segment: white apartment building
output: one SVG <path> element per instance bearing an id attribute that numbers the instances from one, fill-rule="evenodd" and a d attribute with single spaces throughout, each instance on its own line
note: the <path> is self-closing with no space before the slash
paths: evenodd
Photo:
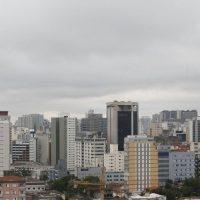
<path id="1" fill-rule="evenodd" d="M 29 160 L 35 162 L 37 161 L 37 138 L 30 138 L 29 143 Z"/>
<path id="2" fill-rule="evenodd" d="M 91 135 L 80 136 L 76 137 L 76 149 L 75 153 L 76 161 L 75 163 L 76 167 L 103 167 L 104 155 L 106 151 L 106 139 L 99 136 L 95 134 L 91 134 Z"/>
<path id="3" fill-rule="evenodd" d="M 52 118 L 51 123 L 52 129 L 51 148 L 51 163 L 54 167 L 58 162 L 60 160 L 64 160 L 66 161 L 67 169 L 70 173 L 74 173 L 75 167 L 75 138 L 77 131 L 77 118 L 71 118 L 67 116 L 63 116 L 63 117 L 56 118 Z"/>
<path id="4" fill-rule="evenodd" d="M 10 116 L 8 116 L 8 112 L 0 111 L 0 156 L 0 176 L 4 176 L 3 175 L 4 170 L 9 170 L 10 166 L 10 142 L 11 137 L 10 130 Z"/>
<path id="5" fill-rule="evenodd" d="M 110 144 L 110 153 L 108 153 L 104 154 L 104 167 L 106 168 L 106 172 L 112 172 L 110 171 L 115 172 L 119 172 L 124 171 L 124 151 L 118 151 L 118 145 L 116 144 Z"/>
<path id="6" fill-rule="evenodd" d="M 66 138 L 66 153 L 65 151 L 66 155 L 67 165 L 67 169 L 72 172 L 73 171 L 74 173 L 75 167 L 75 140 L 77 129 L 77 119 L 75 118 L 67 118 L 67 125 L 66 129 L 67 129 L 65 140 Z"/>

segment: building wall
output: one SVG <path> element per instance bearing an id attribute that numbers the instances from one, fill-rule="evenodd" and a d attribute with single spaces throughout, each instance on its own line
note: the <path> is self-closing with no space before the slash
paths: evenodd
<path id="1" fill-rule="evenodd" d="M 29 143 L 29 161 L 31 161 L 36 162 L 37 160 L 37 138 L 30 138 Z"/>
<path id="2" fill-rule="evenodd" d="M 104 137 L 106 137 L 107 133 L 107 125 L 106 127 L 107 119 L 105 118 L 103 118 L 102 114 L 97 114 L 93 112 L 95 111 L 91 110 L 86 114 L 86 117 L 81 119 L 81 131 L 89 131 L 98 132 L 102 132 Z"/>
<path id="3" fill-rule="evenodd" d="M 104 138 L 99 137 L 95 135 L 93 136 L 77 137 L 76 139 L 75 158 L 75 165 L 78 167 L 96 167 L 100 166 L 103 167 L 103 163 L 104 155 L 106 151 L 106 139 Z"/>
<path id="4" fill-rule="evenodd" d="M 118 148 L 121 152 L 123 150 L 124 138 L 128 135 L 132 135 L 130 134 L 137 135 L 138 133 L 138 103 L 134 102 L 121 102 L 116 101 L 108 103 L 107 104 L 107 133 L 108 149 L 110 144 L 118 144 Z"/>
<path id="5" fill-rule="evenodd" d="M 102 181 L 105 179 L 105 168 L 103 167 L 87 167 L 85 168 L 81 167 L 77 167 L 76 170 L 75 174 L 79 179 L 83 179 L 89 176 L 95 176 L 99 177 Z"/>
<path id="6" fill-rule="evenodd" d="M 133 192 L 142 191 L 146 189 L 147 188 L 153 187 L 157 187 L 158 185 L 158 157 L 157 148 L 152 138 L 148 138 L 144 136 L 128 136 L 125 140 L 125 150 L 127 154 L 125 161 L 125 173 L 129 192 Z"/>
<path id="7" fill-rule="evenodd" d="M 142 135 L 150 135 L 151 123 L 151 118 L 150 117 L 146 117 L 144 116 L 140 118 L 139 123 L 139 134 Z"/>
<path id="8" fill-rule="evenodd" d="M 70 171 L 74 171 L 75 163 L 75 138 L 77 131 L 77 119 L 75 118 L 70 118 L 67 116 L 63 116 L 65 117 L 56 118 L 52 118 L 52 129 L 51 148 L 51 159 L 52 163 L 51 163 L 54 167 L 58 162 L 58 160 L 65 160 L 67 165 L 67 170 Z"/>
<path id="9" fill-rule="evenodd" d="M 40 134 L 37 134 L 37 161 L 44 164 L 49 164 L 50 159 L 49 156 L 49 150 L 50 152 L 49 145 L 49 134 L 45 134 L 44 133 Z"/>
<path id="10" fill-rule="evenodd" d="M 124 172 L 120 171 L 122 172 L 107 171 L 106 174 L 106 183 L 109 184 L 113 184 L 111 183 L 118 184 L 124 184 L 125 181 L 124 176 Z"/>
<path id="11" fill-rule="evenodd" d="M 193 152 L 178 152 L 174 151 L 169 153 L 169 179 L 173 181 L 179 180 L 183 180 L 186 178 L 194 177 L 195 175 L 195 153 Z"/>
<path id="12" fill-rule="evenodd" d="M 43 122 L 44 120 L 43 115 L 39 114 L 31 114 L 27 115 L 23 115 L 22 117 L 19 117 L 15 124 L 17 125 L 15 126 L 22 127 L 26 127 L 30 129 L 35 129 L 35 131 L 41 128 L 43 128 Z"/>
<path id="13" fill-rule="evenodd" d="M 158 169 L 159 185 L 163 186 L 164 184 L 165 186 L 166 181 L 169 180 L 169 156 L 170 146 L 166 145 L 159 145 L 158 152 Z"/>
<path id="14" fill-rule="evenodd" d="M 26 199 L 25 194 L 25 181 L 18 181 L 18 179 L 24 179 L 22 178 L 17 177 L 11 176 L 13 177 L 1 177 L 0 180 L 0 199 L 7 200 L 7 199 L 11 200 L 16 199 L 24 200 Z"/>
<path id="15" fill-rule="evenodd" d="M 26 193 L 34 193 L 32 192 L 36 193 L 45 191 L 46 185 L 45 187 L 45 182 L 43 181 L 33 180 L 35 181 L 27 181 L 26 184 Z"/>
<path id="16" fill-rule="evenodd" d="M 26 143 L 21 140 L 16 140 L 18 141 L 13 141 L 12 148 L 12 160 L 13 162 L 18 161 L 29 161 L 29 143 Z"/>
<path id="17" fill-rule="evenodd" d="M 4 115 L 0 115 L 0 156 L 0 174 L 2 177 L 4 169 L 5 170 L 9 170 L 10 164 L 10 149 L 11 145 L 10 142 L 11 137 L 10 126 L 10 120 L 9 116 Z"/>
<path id="18" fill-rule="evenodd" d="M 117 172 L 124 171 L 124 151 L 118 151 L 118 145 L 112 144 L 110 146 L 110 153 L 106 153 L 104 156 L 104 166 L 106 169 L 106 171 L 110 171 Z"/>

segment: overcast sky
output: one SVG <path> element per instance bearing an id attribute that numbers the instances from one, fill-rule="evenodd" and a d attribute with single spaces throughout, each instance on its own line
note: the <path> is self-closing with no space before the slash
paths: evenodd
<path id="1" fill-rule="evenodd" d="M 36 113 L 42 113 L 48 118 L 64 111 L 77 116 L 86 113 L 88 109 L 93 109 L 97 112 L 106 113 L 105 103 L 114 100 L 135 101 L 139 102 L 140 110 L 140 115 L 151 115 L 164 109 L 200 109 L 200 0 L 169 0 L 165 1 L 157 0 L 64 0 L 12 0 L 6 1 L 0 0 L 0 110 L 9 110 L 12 117 L 15 118 L 23 114 Z"/>

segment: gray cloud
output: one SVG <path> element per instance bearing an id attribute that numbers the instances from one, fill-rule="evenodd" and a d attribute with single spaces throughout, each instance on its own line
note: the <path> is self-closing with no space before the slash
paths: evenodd
<path id="1" fill-rule="evenodd" d="M 0 1 L 0 86 L 1 94 L 0 101 L 1 109 L 9 109 L 13 116 L 34 112 L 40 112 L 49 115 L 63 110 L 74 113 L 83 113 L 90 108 L 95 108 L 100 112 L 105 112 L 105 102 L 116 99 L 137 101 L 141 102 L 141 114 L 150 114 L 165 108 L 199 108 L 198 104 L 200 97 L 196 94 L 200 87 L 200 67 L 199 46 L 200 42 L 199 1 L 195 0 L 191 2 L 186 0 L 166 1 L 153 0 L 147 1 L 142 0 L 126 1 L 113 0 L 109 1 L 77 0 L 68 1 L 42 0 L 28 1 L 22 0 L 16 1 Z M 164 95 L 165 99 L 159 97 Z"/>

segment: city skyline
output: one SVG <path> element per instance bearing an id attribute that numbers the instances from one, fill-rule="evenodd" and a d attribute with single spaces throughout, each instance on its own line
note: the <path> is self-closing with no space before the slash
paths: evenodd
<path id="1" fill-rule="evenodd" d="M 200 110 L 199 100 L 200 96 L 197 91 L 199 90 L 200 60 L 198 55 L 200 50 L 198 45 L 200 32 L 199 11 L 200 2 L 180 0 L 169 2 L 162 2 L 158 0 L 148 1 L 128 1 L 124 2 L 116 0 L 106 1 L 77 0 L 73 1 L 62 1 L 58 2 L 54 0 L 34 1 L 4 1 L 0 3 L 0 14 L 1 22 L 0 41 L 1 45 L 0 52 L 0 64 L 1 74 L 0 85 L 1 95 L 0 100 L 1 110 L 8 110 L 12 118 L 29 113 L 43 113 L 47 119 L 63 111 L 78 115 L 84 114 L 87 110 L 92 109 L 99 113 L 106 113 L 105 103 L 116 100 L 131 101 L 139 102 L 140 108 L 140 116 L 153 114 L 165 109 L 171 110 L 178 109 L 188 110 L 195 109 Z"/>

